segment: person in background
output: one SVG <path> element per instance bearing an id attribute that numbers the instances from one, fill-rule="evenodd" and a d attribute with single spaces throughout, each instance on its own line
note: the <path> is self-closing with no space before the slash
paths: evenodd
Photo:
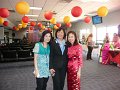
<path id="1" fill-rule="evenodd" d="M 106 43 L 106 41 L 110 41 L 110 39 L 108 33 L 106 33 L 106 35 L 104 39 L 103 43 Z"/>
<path id="2" fill-rule="evenodd" d="M 69 31 L 67 35 L 67 41 L 68 47 L 68 51 L 67 56 L 68 54 L 68 59 L 67 74 L 67 80 L 68 90 L 80 90 L 80 81 L 81 73 L 81 69 L 83 65 L 82 56 L 82 47 L 78 42 L 76 34 L 74 31 Z"/>
<path id="3" fill-rule="evenodd" d="M 83 36 L 82 34 L 82 44 L 85 44 L 86 39 L 84 34 Z"/>
<path id="4" fill-rule="evenodd" d="M 55 34 L 56 38 L 51 45 L 50 54 L 50 71 L 53 77 L 53 90 L 63 90 L 64 86 L 65 78 L 66 77 L 67 65 L 68 60 L 67 59 L 67 48 L 65 39 L 66 37 L 65 29 L 61 27 L 61 28 L 58 29 Z"/>
<path id="5" fill-rule="evenodd" d="M 119 34 L 116 34 L 115 39 L 116 39 L 113 44 L 114 48 L 119 49 L 120 49 L 120 39 L 118 35 Z"/>
<path id="6" fill-rule="evenodd" d="M 108 55 L 109 57 L 108 53 L 110 48 L 109 40 L 107 40 L 104 44 L 102 50 L 102 64 L 108 64 Z"/>
<path id="7" fill-rule="evenodd" d="M 36 82 L 37 86 L 36 90 L 46 90 L 48 80 L 50 75 L 49 66 L 49 61 L 50 47 L 51 37 L 52 37 L 51 33 L 47 30 L 46 30 L 42 33 L 42 37 L 40 38 L 40 42 L 36 43 L 34 49 L 33 48 L 34 56 L 34 74 L 36 78 Z"/>
<path id="8" fill-rule="evenodd" d="M 94 44 L 93 39 L 92 41 L 93 36 L 92 33 L 90 34 L 89 35 L 87 38 L 86 44 L 88 48 L 87 56 L 87 60 L 92 60 L 92 58 L 91 57 Z"/>

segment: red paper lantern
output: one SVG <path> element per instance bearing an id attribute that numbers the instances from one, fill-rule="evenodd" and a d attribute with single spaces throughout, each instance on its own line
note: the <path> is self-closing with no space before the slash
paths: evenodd
<path id="1" fill-rule="evenodd" d="M 91 21 L 91 19 L 88 15 L 86 18 L 85 16 L 84 22 L 86 23 L 90 23 Z"/>
<path id="2" fill-rule="evenodd" d="M 57 27 L 61 27 L 61 24 L 59 23 L 56 24 Z"/>
<path id="3" fill-rule="evenodd" d="M 28 16 L 24 16 L 22 19 L 22 20 L 24 23 L 28 23 L 30 20 Z"/>
<path id="4" fill-rule="evenodd" d="M 1 8 L 0 11 L 0 16 L 4 18 L 7 18 L 9 16 L 9 12 L 7 8 Z"/>
<path id="5" fill-rule="evenodd" d="M 34 29 L 31 25 L 30 28 L 30 30 L 33 30 Z"/>
<path id="6" fill-rule="evenodd" d="M 4 21 L 3 25 L 6 26 L 8 26 L 9 22 L 8 24 L 8 21 Z"/>
<path id="7" fill-rule="evenodd" d="M 77 6 L 76 6 L 72 8 L 71 13 L 73 17 L 78 17 L 82 14 L 82 10 L 81 7 Z"/>
<path id="8" fill-rule="evenodd" d="M 36 22 L 32 22 L 34 21 L 30 22 L 30 26 L 35 26 L 36 24 Z"/>
<path id="9" fill-rule="evenodd" d="M 14 25 L 13 30 L 16 30 L 16 26 L 15 27 Z"/>
<path id="10" fill-rule="evenodd" d="M 51 28 L 48 28 L 48 31 L 52 32 Z"/>
<path id="11" fill-rule="evenodd" d="M 52 19 L 53 15 L 53 13 L 49 11 L 47 12 L 45 12 L 44 17 L 48 20 Z"/>
<path id="12" fill-rule="evenodd" d="M 38 25 L 38 27 L 42 28 L 40 27 L 42 27 L 42 23 L 39 22 Z"/>
<path id="13" fill-rule="evenodd" d="M 67 28 L 68 27 L 71 27 L 72 26 L 71 23 L 66 23 Z"/>

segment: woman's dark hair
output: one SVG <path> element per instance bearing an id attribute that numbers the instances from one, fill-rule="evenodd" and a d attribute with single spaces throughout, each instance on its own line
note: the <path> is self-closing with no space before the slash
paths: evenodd
<path id="1" fill-rule="evenodd" d="M 42 33 L 41 39 L 40 37 L 40 42 L 44 42 L 44 36 L 49 33 L 51 37 L 49 44 L 51 43 L 52 39 L 52 35 L 50 31 L 46 30 Z"/>
<path id="2" fill-rule="evenodd" d="M 63 39 L 67 38 L 66 37 L 66 33 L 64 28 L 62 27 L 56 30 L 58 31 L 55 32 L 55 36 L 57 39 L 57 34 L 59 31 L 63 31 L 64 32 L 64 36 Z"/>
<path id="3" fill-rule="evenodd" d="M 72 46 L 72 45 L 68 40 L 68 38 L 69 34 L 73 34 L 75 37 L 75 42 L 74 40 L 73 46 L 77 45 L 78 43 L 79 45 L 76 33 L 73 31 L 69 31 L 67 34 L 67 44 L 69 47 Z"/>

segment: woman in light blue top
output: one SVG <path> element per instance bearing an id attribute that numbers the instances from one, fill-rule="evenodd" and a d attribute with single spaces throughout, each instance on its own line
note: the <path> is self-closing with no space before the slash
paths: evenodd
<path id="1" fill-rule="evenodd" d="M 34 56 L 34 75 L 35 73 L 37 87 L 36 90 L 46 90 L 48 80 L 50 75 L 49 68 L 49 61 L 50 47 L 51 37 L 52 37 L 51 33 L 47 30 L 42 33 L 42 38 L 41 36 L 40 42 L 36 43 L 34 49 L 33 48 Z"/>

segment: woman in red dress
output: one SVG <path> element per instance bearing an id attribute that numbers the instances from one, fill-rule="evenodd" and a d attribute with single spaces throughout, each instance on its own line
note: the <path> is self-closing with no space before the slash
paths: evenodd
<path id="1" fill-rule="evenodd" d="M 82 47 L 78 42 L 76 34 L 74 31 L 69 31 L 67 35 L 67 41 L 68 47 L 68 51 L 67 56 L 68 54 L 68 59 L 67 74 L 67 80 L 68 90 L 80 90 L 80 78 L 81 74 L 82 60 Z"/>

